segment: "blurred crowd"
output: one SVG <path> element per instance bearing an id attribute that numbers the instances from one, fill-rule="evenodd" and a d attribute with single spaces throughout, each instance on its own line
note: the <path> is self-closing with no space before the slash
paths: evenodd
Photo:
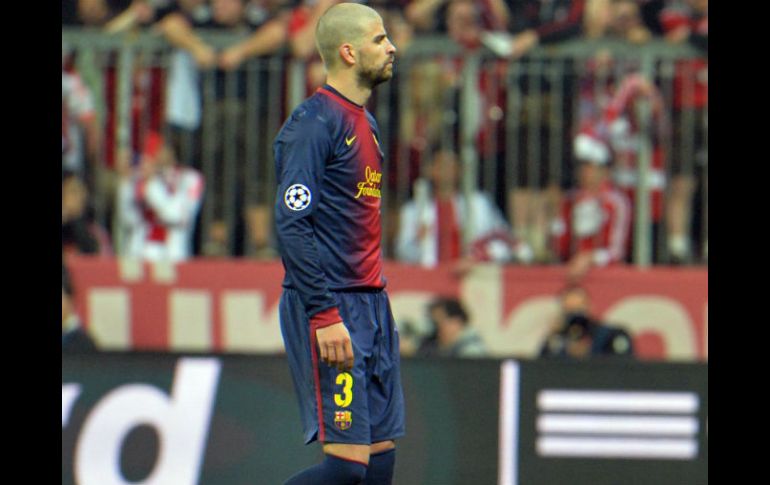
<path id="1" fill-rule="evenodd" d="M 365 2 L 381 12 L 391 39 L 403 56 L 415 38 L 424 35 L 444 35 L 467 52 L 483 48 L 495 54 L 500 63 L 477 81 L 486 94 L 497 72 L 523 59 L 534 48 L 575 39 L 609 39 L 639 45 L 658 38 L 674 44 L 691 44 L 703 57 L 677 63 L 673 94 L 667 107 L 656 83 L 642 75 L 639 66 L 619 65 L 607 51 L 599 51 L 576 76 L 575 108 L 569 115 L 575 130 L 565 134 L 564 178 L 553 184 L 544 165 L 533 169 L 521 152 L 514 154 L 514 167 L 505 167 L 509 130 L 496 119 L 479 121 L 478 155 L 497 161 L 499 179 L 516 170 L 516 186 L 499 193 L 463 190 L 460 150 L 438 142 L 446 133 L 435 103 L 457 84 L 463 60 L 426 62 L 409 72 L 419 76 L 397 127 L 399 141 L 408 147 L 409 201 L 392 209 L 396 222 L 386 231 L 393 239 L 391 258 L 428 267 L 451 262 L 462 272 L 478 261 L 524 264 L 541 263 L 567 264 L 571 283 L 578 283 L 591 267 L 631 262 L 639 154 L 646 148 L 651 153 L 648 177 L 653 238 L 663 230 L 667 258 L 654 251 L 653 263 L 707 262 L 707 239 L 693 248 L 693 202 L 707 159 L 707 90 L 708 0 L 374 0 Z M 213 141 L 217 155 L 233 149 L 239 162 L 230 176 L 217 169 L 206 178 L 198 152 L 188 150 L 182 140 L 199 137 L 201 121 L 197 72 L 217 72 L 214 124 L 246 119 L 241 87 L 228 97 L 220 74 L 237 71 L 250 59 L 278 55 L 307 62 L 307 94 L 323 83 L 324 75 L 313 38 L 316 19 L 337 0 L 62 0 L 62 25 L 116 34 L 146 31 L 163 37 L 174 49 L 167 77 L 160 68 L 144 69 L 133 82 L 129 109 L 132 113 L 132 144 L 125 153 L 116 153 L 116 73 L 107 69 L 99 91 L 77 67 L 72 50 L 62 45 L 62 252 L 129 256 L 152 260 L 180 261 L 196 256 L 230 256 L 275 258 L 268 181 L 259 179 L 256 190 L 229 185 L 252 177 L 242 161 L 243 134 L 237 129 L 233 139 Z M 240 40 L 224 47 L 212 45 L 202 33 L 214 30 L 240 34 Z M 640 108 L 650 109 L 650 147 L 642 147 Z M 687 161 L 664 151 L 685 143 L 694 144 L 695 161 Z M 207 197 L 212 206 L 207 233 L 200 234 L 201 207 Z M 487 96 L 478 104 L 499 121 L 500 103 Z M 239 224 L 248 242 L 238 248 L 230 240 L 231 224 Z M 237 198 L 241 222 L 228 221 L 228 196 Z M 682 133 L 680 118 L 694 117 L 694 133 Z M 544 123 L 542 138 L 558 135 Z M 525 120 L 517 137 L 532 133 Z M 261 142 L 269 147 L 271 136 L 263 129 Z M 163 109 L 144 111 L 144 106 L 158 106 L 164 96 Z M 394 159 L 401 150 L 391 150 Z"/>

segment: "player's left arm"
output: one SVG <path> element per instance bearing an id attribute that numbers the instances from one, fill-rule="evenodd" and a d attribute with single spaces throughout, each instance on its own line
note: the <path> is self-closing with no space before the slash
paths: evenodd
<path id="1" fill-rule="evenodd" d="M 320 264 L 320 255 L 316 235 L 314 214 L 323 198 L 323 182 L 327 160 L 333 155 L 333 144 L 326 121 L 312 113 L 305 111 L 294 115 L 281 131 L 274 147 L 278 185 L 274 210 L 278 243 L 286 271 L 296 289 L 310 322 L 310 331 L 316 334 L 321 360 L 340 369 L 348 369 L 352 367 L 354 357 L 349 332 L 342 322 L 336 301 L 329 289 L 325 274 Z"/>
<path id="2" fill-rule="evenodd" d="M 323 183 L 327 161 L 333 154 L 333 143 L 326 123 L 314 113 L 305 111 L 294 115 L 281 131 L 274 146 L 278 187 L 276 193 L 274 213 L 277 240 L 286 271 L 297 291 L 314 328 L 324 327 L 341 321 L 335 299 L 330 293 L 326 276 L 321 266 L 314 215 L 323 198 Z"/>

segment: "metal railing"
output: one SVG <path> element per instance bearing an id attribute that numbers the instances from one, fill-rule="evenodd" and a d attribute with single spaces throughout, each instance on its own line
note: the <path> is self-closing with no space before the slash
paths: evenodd
<path id="1" fill-rule="evenodd" d="M 388 172 L 383 187 L 383 246 L 386 257 L 392 257 L 398 210 L 412 195 L 415 179 L 426 176 L 422 167 L 432 147 L 450 148 L 458 153 L 463 168 L 462 187 L 465 191 L 479 189 L 491 194 L 514 228 L 521 225 L 514 202 L 517 194 L 536 193 L 541 206 L 548 206 L 548 193 L 562 194 L 573 178 L 572 144 L 582 104 L 580 86 L 592 75 L 597 97 L 606 79 L 587 68 L 600 50 L 610 53 L 616 66 L 637 72 L 654 81 L 662 98 L 666 118 L 673 121 L 672 136 L 654 139 L 655 123 L 649 104 L 636 103 L 635 120 L 639 132 L 638 182 L 634 205 L 633 262 L 640 266 L 667 261 L 668 213 L 664 210 L 654 234 L 650 201 L 653 143 L 663 148 L 666 181 L 685 176 L 696 188 L 692 196 L 691 227 L 700 228 L 693 245 L 700 250 L 707 244 L 707 106 L 683 105 L 678 98 L 696 90 L 696 75 L 686 71 L 689 62 L 703 57 L 692 48 L 655 41 L 640 47 L 609 41 L 577 41 L 536 49 L 524 59 L 505 62 L 483 49 L 469 55 L 445 37 L 418 38 L 406 49 L 402 45 L 393 80 L 378 86 L 368 107 L 380 126 Z M 205 244 L 217 222 L 227 236 L 223 254 L 253 256 L 254 242 L 268 227 L 274 189 L 272 140 L 290 111 L 311 93 L 308 64 L 281 53 L 269 58 L 250 59 L 235 71 L 195 70 L 192 63 L 158 36 L 148 33 L 116 36 L 80 29 L 62 29 L 63 44 L 75 54 L 77 69 L 97 98 L 97 109 L 105 130 L 114 133 L 112 144 L 102 146 L 105 159 L 116 160 L 121 152 L 137 148 L 136 137 L 154 124 L 173 140 L 180 160 L 201 170 L 207 181 L 207 194 L 202 208 L 196 246 L 199 254 L 216 253 Z M 220 49 L 240 38 L 219 32 L 201 32 L 208 43 Z M 104 194 L 96 194 L 97 215 L 104 221 L 110 220 L 110 203 Z M 172 101 L 169 88 L 184 85 L 181 76 L 192 76 L 187 91 Z M 155 104 L 145 102 L 151 90 L 163 93 Z M 552 261 L 546 253 L 541 262 Z"/>

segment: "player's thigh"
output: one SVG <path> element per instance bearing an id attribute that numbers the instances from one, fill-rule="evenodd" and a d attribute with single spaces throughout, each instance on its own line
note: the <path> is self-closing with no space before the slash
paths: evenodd
<path id="1" fill-rule="evenodd" d="M 367 445 L 371 443 L 367 382 L 366 375 L 366 365 L 363 359 L 356 358 L 353 369 L 345 371 L 340 371 L 323 363 L 316 363 L 318 369 L 320 392 L 320 419 L 319 440 L 325 443 L 338 443 L 356 445 Z"/>
<path id="2" fill-rule="evenodd" d="M 384 441 L 377 442 L 372 444 L 369 451 L 371 455 L 384 452 L 395 448 L 395 440 L 388 440 Z"/>
<path id="3" fill-rule="evenodd" d="M 370 449 L 370 445 L 358 444 L 332 443 L 325 443 L 323 446 L 323 453 L 368 465 L 369 461 Z"/>
<path id="4" fill-rule="evenodd" d="M 374 443 L 370 446 L 366 445 L 335 443 L 327 443 L 323 445 L 323 449 L 324 453 L 368 464 L 369 456 L 375 454 L 384 452 L 395 448 L 395 441 L 391 440 Z"/>
<path id="5" fill-rule="evenodd" d="M 378 310 L 377 320 L 380 324 L 381 331 L 373 360 L 374 364 L 371 370 L 371 376 L 368 387 L 369 420 L 371 424 L 371 443 L 385 442 L 393 440 L 405 434 L 405 408 L 400 373 L 399 338 L 396 323 L 391 311 L 387 293 L 383 292 L 377 299 L 376 306 Z"/>

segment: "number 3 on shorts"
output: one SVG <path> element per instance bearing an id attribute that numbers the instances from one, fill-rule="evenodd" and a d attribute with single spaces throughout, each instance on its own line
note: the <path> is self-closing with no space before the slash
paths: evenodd
<path id="1" fill-rule="evenodd" d="M 346 407 L 350 405 L 352 401 L 352 394 L 353 378 L 351 374 L 347 372 L 344 372 L 337 375 L 336 384 L 343 386 L 342 395 L 338 393 L 334 395 L 335 404 L 340 407 Z"/>

